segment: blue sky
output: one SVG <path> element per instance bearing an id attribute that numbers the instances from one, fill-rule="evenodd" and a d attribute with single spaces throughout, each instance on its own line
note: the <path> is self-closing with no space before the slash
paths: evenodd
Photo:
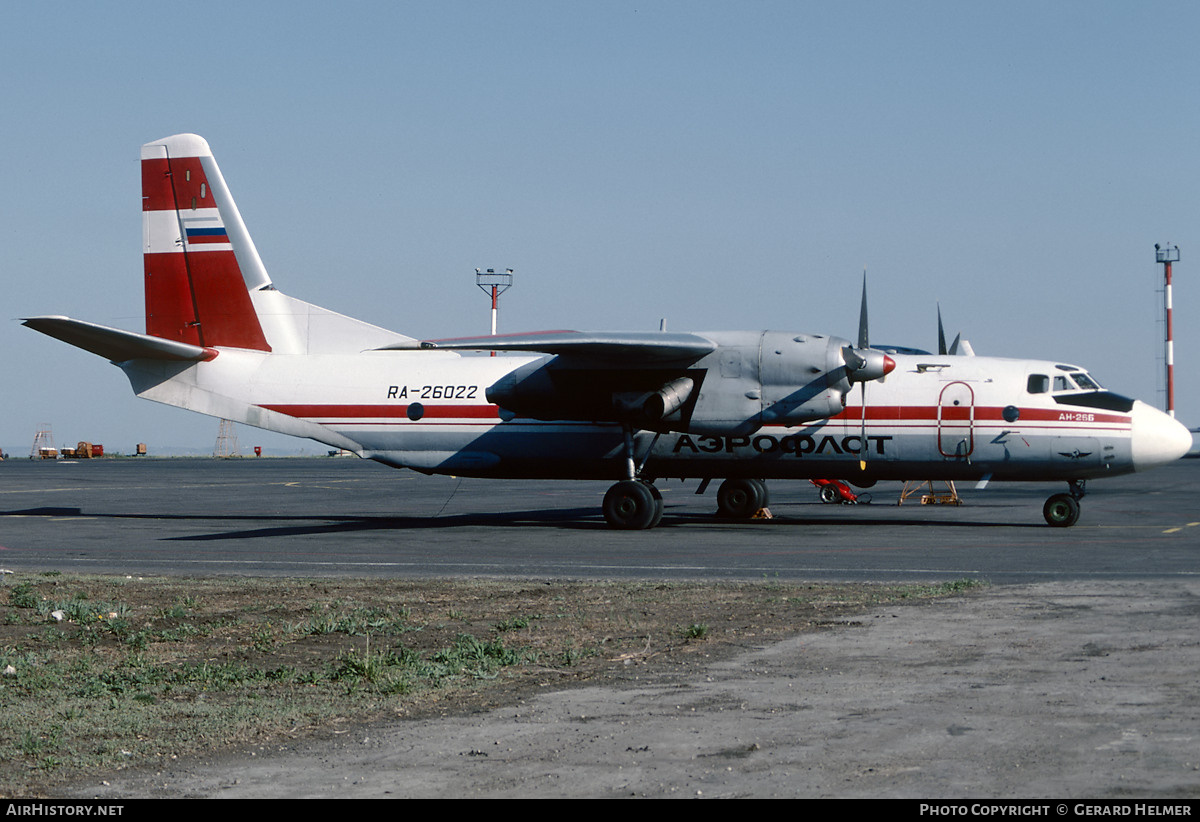
<path id="1" fill-rule="evenodd" d="M 1161 404 L 1160 268 L 1153 263 L 1155 242 L 1180 245 L 1175 288 L 1177 404 L 1183 422 L 1200 426 L 1198 180 L 1200 5 L 1182 2 L 604 2 L 559 2 L 5 3 L 0 59 L 3 302 L 0 448 L 26 455 L 40 423 L 50 423 L 60 444 L 85 439 L 128 452 L 136 442 L 212 448 L 218 421 L 134 399 L 121 372 L 101 360 L 18 326 L 17 317 L 56 313 L 142 331 L 139 145 L 190 130 L 209 140 L 272 278 L 288 294 L 421 338 L 486 333 L 489 303 L 474 285 L 474 267 L 513 267 L 517 284 L 501 301 L 500 328 L 655 329 L 772 328 L 854 336 L 862 270 L 869 269 L 873 340 L 935 347 L 937 302 L 951 334 L 962 330 L 980 354 L 1054 359 L 1084 365 L 1114 390 Z M 241 445 L 318 447 L 243 427 Z"/>

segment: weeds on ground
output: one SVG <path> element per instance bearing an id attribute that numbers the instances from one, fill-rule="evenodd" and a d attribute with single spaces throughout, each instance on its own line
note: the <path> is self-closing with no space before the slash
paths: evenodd
<path id="1" fill-rule="evenodd" d="M 767 584 L 612 583 L 370 580 L 158 579 L 72 576 L 53 573 L 0 579 L 0 795 L 39 795 L 55 784 L 87 774 L 234 746 L 265 744 L 375 719 L 460 710 L 510 699 L 533 688 L 625 672 L 630 664 L 659 664 L 746 640 L 754 642 L 828 624 L 829 617 L 885 601 L 915 600 L 961 592 L 971 586 L 834 586 Z"/>

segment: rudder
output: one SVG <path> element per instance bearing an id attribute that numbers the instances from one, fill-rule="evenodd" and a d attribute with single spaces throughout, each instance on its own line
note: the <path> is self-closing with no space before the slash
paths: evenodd
<path id="1" fill-rule="evenodd" d="M 193 134 L 180 134 L 146 144 L 141 149 L 145 283 L 146 334 L 198 346 L 219 346 L 271 351 L 248 292 L 271 284 L 206 141 Z"/>

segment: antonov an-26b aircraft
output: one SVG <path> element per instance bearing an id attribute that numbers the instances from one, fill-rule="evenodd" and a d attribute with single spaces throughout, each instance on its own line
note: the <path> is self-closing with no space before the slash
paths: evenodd
<path id="1" fill-rule="evenodd" d="M 327 444 L 383 463 L 427 473 L 500 478 L 612 479 L 602 511 L 614 529 L 646 529 L 658 525 L 664 509 L 657 478 L 724 479 L 717 493 L 719 515 L 750 518 L 767 504 L 766 479 L 841 478 L 865 487 L 878 480 L 1055 480 L 1069 488 L 1047 499 L 1043 516 L 1052 527 L 1075 524 L 1086 480 L 1148 469 L 1181 458 L 1192 442 L 1184 426 L 1150 406 L 1103 389 L 1083 368 L 1059 362 L 994 358 L 871 348 L 866 337 L 865 309 L 857 343 L 824 334 L 771 331 L 589 333 L 562 331 L 422 342 L 294 299 L 275 289 L 205 139 L 184 133 L 147 144 L 141 149 L 146 327 L 144 335 L 54 315 L 28 318 L 24 325 L 109 359 L 124 371 L 139 397 Z"/>

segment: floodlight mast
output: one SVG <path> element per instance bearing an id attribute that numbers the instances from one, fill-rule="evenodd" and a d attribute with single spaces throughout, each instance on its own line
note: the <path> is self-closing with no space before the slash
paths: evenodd
<path id="1" fill-rule="evenodd" d="M 1156 243 L 1156 262 L 1163 264 L 1165 281 L 1164 294 L 1165 322 L 1165 356 L 1167 401 L 1165 409 L 1169 416 L 1175 418 L 1173 343 L 1172 290 L 1172 262 L 1180 260 L 1178 247 L 1168 243 L 1162 246 Z"/>
<path id="2" fill-rule="evenodd" d="M 513 268 L 505 269 L 503 273 L 498 273 L 492 268 L 484 270 L 475 268 L 477 286 L 486 293 L 491 293 L 491 335 L 495 336 L 497 332 L 498 301 L 499 295 L 510 288 L 513 282 Z"/>

